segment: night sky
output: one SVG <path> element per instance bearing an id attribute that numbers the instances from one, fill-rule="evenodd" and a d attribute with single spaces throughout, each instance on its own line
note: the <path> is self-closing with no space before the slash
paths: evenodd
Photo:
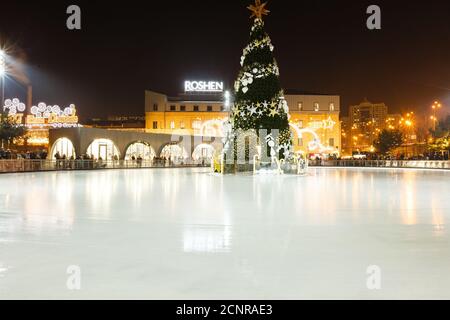
<path id="1" fill-rule="evenodd" d="M 144 90 L 148 89 L 173 94 L 181 93 L 184 79 L 224 80 L 231 88 L 239 68 L 240 55 L 247 43 L 251 22 L 247 8 L 249 0 L 132 1 L 113 2 L 109 1 L 15 1 L 2 1 L 0 8 L 0 30 L 1 42 L 6 44 L 12 56 L 25 65 L 25 71 L 34 88 L 34 104 L 42 101 L 63 106 L 75 102 L 82 119 L 97 116 L 128 114 L 138 115 L 144 113 Z M 268 6 L 271 13 L 266 20 L 266 28 L 275 46 L 275 54 L 280 66 L 283 87 L 313 92 L 339 94 L 345 114 L 349 105 L 358 103 L 366 98 L 373 102 L 386 102 L 392 112 L 411 110 L 425 112 L 436 98 L 450 107 L 450 0 L 409 1 L 372 1 L 316 0 L 312 1 L 270 0 Z M 382 10 L 382 31 L 369 31 L 366 27 L 366 8 L 371 4 L 379 4 Z M 82 11 L 82 31 L 70 31 L 66 29 L 66 8 L 71 4 L 78 4 Z M 6 97 L 19 96 L 25 102 L 26 91 L 20 81 L 9 79 L 6 85 Z"/>

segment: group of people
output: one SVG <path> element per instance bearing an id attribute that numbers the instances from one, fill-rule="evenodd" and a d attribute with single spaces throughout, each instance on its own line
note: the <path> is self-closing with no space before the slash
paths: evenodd
<path id="1" fill-rule="evenodd" d="M 47 151 L 44 150 L 40 151 L 35 151 L 31 152 L 31 151 L 24 152 L 14 151 L 7 149 L 0 149 L 0 159 L 3 160 L 13 160 L 17 159 L 36 160 L 43 160 L 47 159 Z"/>
<path id="2" fill-rule="evenodd" d="M 103 168 L 107 166 L 102 157 L 96 158 L 92 155 L 83 155 L 75 157 L 72 154 L 71 158 L 64 154 L 61 154 L 59 151 L 55 153 L 54 159 L 56 160 L 56 169 L 86 169 Z M 116 155 L 113 159 L 115 161 L 119 161 L 119 159 Z"/>

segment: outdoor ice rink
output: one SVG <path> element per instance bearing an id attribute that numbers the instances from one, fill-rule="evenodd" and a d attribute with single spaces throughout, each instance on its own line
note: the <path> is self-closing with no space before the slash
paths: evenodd
<path id="1" fill-rule="evenodd" d="M 450 171 L 354 169 L 312 169 L 307 177 L 287 176 L 218 176 L 210 174 L 208 169 L 165 169 L 15 174 L 0 175 L 0 299 L 328 299 L 450 299 L 450 244 L 448 223 L 450 219 Z M 381 269 L 381 290 L 367 289 L 367 268 L 374 265 Z M 81 271 L 81 290 L 70 291 L 67 286 L 69 266 L 78 266 Z"/>

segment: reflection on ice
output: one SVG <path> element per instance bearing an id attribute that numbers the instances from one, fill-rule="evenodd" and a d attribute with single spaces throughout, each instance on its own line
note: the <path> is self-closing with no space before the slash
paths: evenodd
<path id="1" fill-rule="evenodd" d="M 209 174 L 208 169 L 178 169 L 44 173 L 0 176 L 0 298 L 53 298 L 221 299 L 384 298 L 450 298 L 450 277 L 445 276 L 450 268 L 448 220 L 450 215 L 450 172 L 435 171 L 311 168 L 308 176 L 257 176 L 247 175 L 221 176 Z M 365 291 L 365 270 L 372 264 L 378 264 L 387 275 L 382 291 L 375 293 Z M 65 273 L 69 264 L 83 267 L 83 290 L 76 295 L 65 290 Z"/>
<path id="2" fill-rule="evenodd" d="M 225 253 L 230 251 L 231 247 L 231 226 L 211 227 L 193 226 L 191 227 L 187 226 L 184 231 L 183 240 L 183 250 L 187 253 Z"/>

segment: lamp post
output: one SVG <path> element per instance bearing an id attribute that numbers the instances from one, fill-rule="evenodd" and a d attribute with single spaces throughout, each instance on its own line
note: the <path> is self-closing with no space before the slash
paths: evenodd
<path id="1" fill-rule="evenodd" d="M 436 115 L 437 110 L 441 108 L 443 106 L 437 101 L 436 100 L 432 106 L 433 114 L 431 118 L 433 122 L 433 132 L 437 131 L 436 130 L 436 125 L 438 120 L 437 117 L 437 113 Z"/>
<path id="2" fill-rule="evenodd" d="M 6 72 L 6 71 L 5 52 L 1 49 L 0 50 L 0 71 L 1 89 L 1 107 L 3 107 L 4 101 L 4 79 Z"/>

